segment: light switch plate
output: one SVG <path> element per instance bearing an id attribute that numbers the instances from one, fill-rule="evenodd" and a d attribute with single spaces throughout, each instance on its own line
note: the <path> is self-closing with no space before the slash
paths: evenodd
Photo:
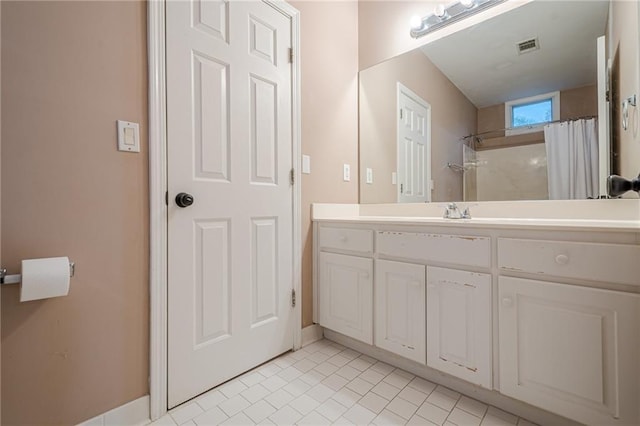
<path id="1" fill-rule="evenodd" d="M 117 120 L 118 142 L 118 150 L 125 152 L 140 152 L 139 124 L 122 120 Z"/>
<path id="2" fill-rule="evenodd" d="M 305 174 L 310 174 L 311 172 L 310 156 L 306 155 L 303 155 L 302 158 L 302 173 Z"/>
<path id="3" fill-rule="evenodd" d="M 343 180 L 346 182 L 350 181 L 350 165 L 348 164 L 344 164 L 343 167 Z"/>
<path id="4" fill-rule="evenodd" d="M 372 184 L 373 182 L 373 172 L 372 168 L 366 168 L 366 183 L 368 184 Z"/>

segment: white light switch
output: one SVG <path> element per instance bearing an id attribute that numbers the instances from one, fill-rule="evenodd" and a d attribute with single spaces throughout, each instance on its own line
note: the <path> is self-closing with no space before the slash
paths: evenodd
<path id="1" fill-rule="evenodd" d="M 302 173 L 305 174 L 310 174 L 311 172 L 310 156 L 306 155 L 303 155 L 302 158 Z"/>
<path id="2" fill-rule="evenodd" d="M 366 183 L 368 184 L 372 184 L 373 182 L 373 170 L 370 168 L 366 168 Z"/>
<path id="3" fill-rule="evenodd" d="M 140 152 L 139 129 L 139 125 L 140 124 L 121 120 L 117 120 L 118 142 L 118 150 L 126 152 Z"/>
<path id="4" fill-rule="evenodd" d="M 343 180 L 346 182 L 350 181 L 350 165 L 348 164 L 344 164 L 343 167 Z"/>

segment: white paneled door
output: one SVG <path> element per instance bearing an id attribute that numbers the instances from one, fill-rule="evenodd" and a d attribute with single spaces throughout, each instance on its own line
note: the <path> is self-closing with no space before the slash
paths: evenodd
<path id="1" fill-rule="evenodd" d="M 259 1 L 191 1 L 167 1 L 166 17 L 167 43 L 168 202 L 169 208 L 168 251 L 168 406 L 173 407 L 293 347 L 293 309 L 291 305 L 293 282 L 293 191 L 289 176 L 292 169 L 292 129 L 291 20 L 269 4 Z"/>
<path id="2" fill-rule="evenodd" d="M 431 108 L 429 104 L 409 89 L 397 82 L 398 121 L 397 126 L 398 159 L 397 163 L 398 189 L 398 202 L 426 202 L 431 200 L 430 145 L 431 119 Z"/>

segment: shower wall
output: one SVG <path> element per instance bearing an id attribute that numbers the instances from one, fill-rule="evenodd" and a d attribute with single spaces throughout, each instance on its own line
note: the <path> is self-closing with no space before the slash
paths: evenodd
<path id="1" fill-rule="evenodd" d="M 481 151 L 475 151 L 465 146 L 464 154 L 466 171 L 464 185 L 465 201 L 537 200 L 548 199 L 548 187 L 546 153 L 544 143 Z"/>

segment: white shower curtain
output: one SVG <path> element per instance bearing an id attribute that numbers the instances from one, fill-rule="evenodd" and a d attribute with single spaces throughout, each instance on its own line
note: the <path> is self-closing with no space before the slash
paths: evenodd
<path id="1" fill-rule="evenodd" d="M 598 180 L 599 173 L 598 168 L 598 145 L 596 123 L 596 118 L 548 124 L 544 127 L 545 143 L 547 156 L 548 178 L 549 199 L 553 200 L 564 199 L 585 199 L 589 197 L 597 198 L 599 189 Z"/>

